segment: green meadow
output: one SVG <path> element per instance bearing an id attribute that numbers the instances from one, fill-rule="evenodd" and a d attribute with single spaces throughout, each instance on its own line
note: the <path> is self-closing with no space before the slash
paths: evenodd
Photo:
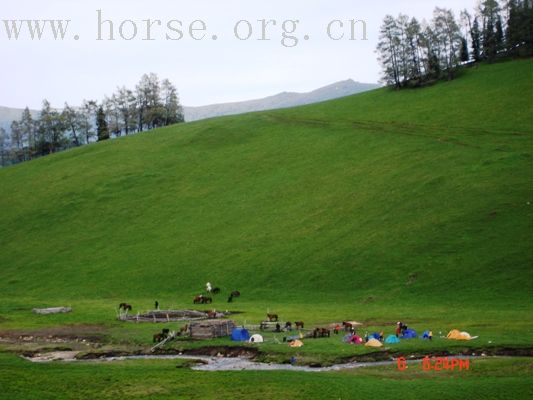
<path id="1" fill-rule="evenodd" d="M 211 309 L 242 311 L 233 318 L 239 323 L 256 324 L 271 310 L 283 320 L 303 320 L 309 328 L 349 319 L 365 323 L 362 331 L 392 333 L 399 319 L 420 332 L 431 328 L 435 341 L 404 341 L 392 350 L 400 352 L 462 351 L 466 349 L 533 348 L 533 59 L 478 66 L 463 71 L 458 79 L 422 89 L 395 91 L 386 88 L 311 106 L 226 117 L 178 125 L 63 152 L 0 170 L 0 336 L 46 332 L 96 334 L 107 348 L 146 348 L 160 325 L 117 322 L 116 309 L 121 301 L 133 305 L 133 312 L 151 310 L 156 299 L 164 309 L 193 308 L 192 300 L 208 281 L 222 289 Z M 294 398 L 342 398 L 367 397 L 440 398 L 448 390 L 451 397 L 530 398 L 532 362 L 528 359 L 487 359 L 475 361 L 473 371 L 450 373 L 397 372 L 393 367 L 376 367 L 347 372 L 315 374 L 276 372 L 203 373 L 176 368 L 177 361 L 128 362 L 113 364 L 32 364 L 11 354 L 20 347 L 0 343 L 0 386 L 6 398 L 247 398 L 290 396 Z M 310 360 L 330 361 L 372 351 L 343 344 L 338 337 L 312 341 L 296 351 L 271 340 L 259 348 L 269 357 L 284 360 L 294 354 Z M 31 313 L 32 307 L 73 306 L 73 313 L 40 317 Z M 480 337 L 474 341 L 457 343 L 441 338 L 454 327 Z M 208 342 L 179 341 L 170 346 L 230 345 L 228 338 Z M 243 294 L 230 305 L 225 300 L 232 289 Z M 76 389 L 76 381 L 91 382 Z"/>

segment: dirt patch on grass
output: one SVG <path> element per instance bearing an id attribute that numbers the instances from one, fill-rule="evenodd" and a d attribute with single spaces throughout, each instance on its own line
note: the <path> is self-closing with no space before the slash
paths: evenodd
<path id="1" fill-rule="evenodd" d="M 107 331 L 107 329 L 99 325 L 65 325 L 65 326 L 45 328 L 34 330 L 18 330 L 0 331 L 0 341 L 14 343 L 45 342 L 58 343 L 84 341 L 89 342 L 100 342 L 104 341 Z"/>

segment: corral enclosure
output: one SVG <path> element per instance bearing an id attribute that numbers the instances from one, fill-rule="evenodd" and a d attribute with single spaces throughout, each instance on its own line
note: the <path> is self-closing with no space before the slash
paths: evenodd
<path id="1" fill-rule="evenodd" d="M 194 339 L 208 339 L 229 336 L 233 330 L 236 326 L 234 320 L 206 320 L 198 322 L 192 322 L 190 325 L 190 336 Z"/>

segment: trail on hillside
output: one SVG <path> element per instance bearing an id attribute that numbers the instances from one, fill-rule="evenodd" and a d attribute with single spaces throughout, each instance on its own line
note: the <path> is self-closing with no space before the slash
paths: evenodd
<path id="1" fill-rule="evenodd" d="M 273 113 L 266 113 L 265 117 L 267 120 L 285 124 L 297 124 L 315 127 L 334 128 L 332 127 L 347 128 L 375 133 L 385 133 L 430 139 L 459 146 L 481 149 L 483 147 L 476 143 L 468 143 L 455 137 L 446 137 L 445 135 L 467 134 L 472 135 L 488 135 L 495 136 L 501 139 L 517 137 L 524 137 L 533 136 L 533 131 L 521 131 L 489 130 L 482 128 L 476 128 L 465 126 L 449 126 L 393 121 L 380 121 L 364 120 L 354 121 L 344 120 L 332 121 L 317 119 L 290 117 Z M 435 134 L 428 133 L 431 131 L 437 132 Z"/>

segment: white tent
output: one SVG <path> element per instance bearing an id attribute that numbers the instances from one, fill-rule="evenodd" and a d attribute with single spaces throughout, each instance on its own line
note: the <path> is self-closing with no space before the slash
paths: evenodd
<path id="1" fill-rule="evenodd" d="M 262 336 L 258 334 L 255 334 L 251 336 L 249 340 L 250 343 L 263 343 L 264 341 L 263 337 Z"/>

